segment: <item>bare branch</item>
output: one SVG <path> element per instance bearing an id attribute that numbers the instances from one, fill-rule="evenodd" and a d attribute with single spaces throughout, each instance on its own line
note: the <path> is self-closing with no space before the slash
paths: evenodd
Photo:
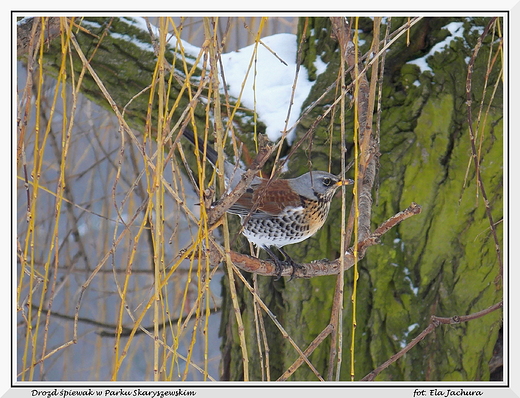
<path id="1" fill-rule="evenodd" d="M 30 47 L 31 41 L 34 37 L 38 37 L 40 35 L 42 24 L 42 20 L 45 24 L 45 43 L 47 43 L 54 38 L 59 36 L 60 32 L 60 17 L 53 17 L 49 18 L 24 18 L 17 23 L 17 57 L 27 53 Z"/>
<path id="2" fill-rule="evenodd" d="M 304 352 L 305 356 L 309 357 L 312 353 L 321 343 L 333 330 L 333 326 L 330 324 L 322 330 L 322 331 L 311 343 L 308 348 Z M 276 381 L 285 381 L 304 363 L 304 359 L 300 356 Z"/>
<path id="3" fill-rule="evenodd" d="M 468 321 L 482 317 L 498 309 L 503 307 L 503 303 L 502 301 L 484 310 L 471 314 L 463 316 L 455 316 L 448 318 L 438 317 L 432 314 L 430 324 L 422 332 L 400 351 L 395 354 L 382 364 L 371 372 L 361 379 L 361 381 L 373 381 L 378 374 L 400 358 L 421 341 L 437 327 L 442 324 L 455 324 Z"/>
<path id="4" fill-rule="evenodd" d="M 212 225 L 218 222 L 225 213 L 244 193 L 251 183 L 254 178 L 277 147 L 278 146 L 274 145 L 272 146 L 265 146 L 259 149 L 258 154 L 252 162 L 248 170 L 242 175 L 241 180 L 231 192 L 222 196 L 220 200 L 208 211 L 208 223 Z"/>
<path id="5" fill-rule="evenodd" d="M 466 101 L 468 116 L 468 124 L 471 147 L 471 151 L 476 173 L 477 183 L 482 195 L 484 201 L 487 217 L 488 217 L 495 245 L 495 249 L 497 254 L 497 258 L 500 266 L 500 278 L 503 271 L 503 265 L 501 251 L 501 247 L 495 227 L 495 222 L 492 215 L 490 205 L 481 175 L 480 162 L 477 151 L 475 141 L 475 134 L 473 128 L 472 105 L 472 82 L 474 63 L 484 39 L 488 33 L 491 26 L 496 22 L 497 18 L 496 17 L 491 19 L 489 23 L 485 28 L 478 40 L 468 64 L 468 72 L 466 82 Z"/>
<path id="6" fill-rule="evenodd" d="M 358 243 L 357 248 L 358 253 L 357 262 L 363 258 L 368 247 L 378 244 L 382 235 L 400 222 L 421 212 L 421 206 L 413 202 L 409 207 L 393 216 L 378 227 L 374 232 Z M 282 271 L 282 276 L 293 276 L 293 278 L 310 278 L 319 276 L 339 274 L 341 266 L 341 258 L 333 260 L 323 259 L 301 264 L 301 268 L 293 269 L 292 267 L 288 267 Z M 239 268 L 245 271 L 265 276 L 276 276 L 276 269 L 273 260 L 264 260 L 251 256 L 231 251 L 230 256 L 233 263 Z M 211 248 L 207 252 L 211 259 L 211 264 L 216 265 L 222 260 L 222 249 L 214 241 Z M 356 261 L 353 246 L 345 254 L 344 270 L 351 268 Z"/>

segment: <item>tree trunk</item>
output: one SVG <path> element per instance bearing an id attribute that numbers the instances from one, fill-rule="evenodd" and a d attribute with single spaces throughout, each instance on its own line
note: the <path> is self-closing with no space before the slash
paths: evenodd
<path id="1" fill-rule="evenodd" d="M 422 214 L 406 221 L 383 236 L 381 245 L 370 248 L 360 264 L 357 298 L 357 322 L 355 346 L 355 379 L 361 378 L 401 349 L 429 324 L 431 315 L 448 317 L 473 313 L 484 309 L 502 300 L 501 268 L 482 198 L 478 190 L 472 158 L 466 104 L 467 63 L 479 36 L 477 27 L 486 26 L 491 19 L 425 18 L 411 29 L 409 47 L 404 36 L 393 44 L 387 56 L 384 75 L 380 134 L 381 150 L 379 176 L 375 190 L 372 223 L 374 227 L 415 201 L 423 207 Z M 403 358 L 379 376 L 377 380 L 490 380 L 489 365 L 502 323 L 501 310 L 482 318 L 452 328 L 438 328 Z M 285 326 L 288 333 L 303 350 L 329 324 L 336 279 L 333 275 L 289 282 L 260 277 L 261 297 L 269 297 L 278 320 Z M 495 98 L 485 98 L 484 107 L 490 107 L 487 117 L 481 122 L 480 145 L 483 184 L 486 188 L 501 247 L 502 243 L 503 132 L 502 87 L 499 82 Z M 339 56 L 336 43 L 330 36 L 331 28 L 328 18 L 301 18 L 300 35 L 304 34 L 303 64 L 311 69 L 318 53 L 328 65 L 326 73 L 320 74 L 305 105 L 312 104 L 338 76 Z M 310 140 L 306 139 L 290 162 L 291 176 L 308 171 L 310 161 L 313 169 L 340 172 L 339 116 L 322 121 Z M 340 199 L 333 201 L 327 224 L 311 239 L 285 249 L 293 258 L 304 261 L 339 257 L 341 221 Z M 444 39 L 449 32 L 442 27 L 451 22 L 464 22 L 464 39 L 453 40 L 448 48 L 427 59 L 432 72 L 421 73 L 418 67 L 407 62 L 428 53 L 434 44 Z M 346 275 L 341 380 L 349 380 L 351 325 L 352 269 Z M 285 338 L 270 341 L 271 378 L 275 379 L 297 359 L 298 355 Z M 473 72 L 473 115 L 478 114 L 486 73 L 490 38 L 486 37 Z M 299 125 L 297 142 L 335 99 L 333 90 Z M 308 357 L 323 377 L 329 369 L 330 337 Z M 361 38 L 367 41 L 361 52 L 368 51 L 371 40 L 372 20 L 360 19 Z M 304 363 L 289 380 L 318 380 Z M 353 131 L 352 108 L 347 110 L 347 132 Z M 405 18 L 392 18 L 392 26 L 397 28 L 407 23 Z M 224 348 L 230 365 L 235 361 L 229 344 Z M 489 79 L 492 85 L 497 81 L 499 68 L 494 68 Z M 251 327 L 249 348 L 257 349 Z M 238 380 L 243 376 L 230 370 L 229 379 Z M 261 378 L 258 362 L 252 369 L 258 369 L 252 378 Z M 352 160 L 353 150 L 350 142 L 347 159 Z M 243 309 L 252 318 L 249 303 Z M 251 357 L 258 358 L 258 353 L 253 351 Z"/>

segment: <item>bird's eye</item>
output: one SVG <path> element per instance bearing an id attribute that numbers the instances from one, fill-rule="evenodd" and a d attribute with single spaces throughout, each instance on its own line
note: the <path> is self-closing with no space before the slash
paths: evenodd
<path id="1" fill-rule="evenodd" d="M 325 177 L 324 179 L 323 177 L 323 182 L 324 186 L 328 186 L 327 187 L 332 185 L 333 184 L 333 180 L 330 178 L 329 177 Z"/>

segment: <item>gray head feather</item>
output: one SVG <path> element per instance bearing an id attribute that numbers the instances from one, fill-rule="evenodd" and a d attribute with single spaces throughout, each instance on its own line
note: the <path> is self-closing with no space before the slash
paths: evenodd
<path id="1" fill-rule="evenodd" d="M 321 171 L 311 171 L 313 172 L 308 172 L 296 178 L 288 180 L 292 189 L 300 195 L 313 200 L 322 200 L 330 198 L 341 184 L 337 184 L 341 181 L 336 175 Z"/>

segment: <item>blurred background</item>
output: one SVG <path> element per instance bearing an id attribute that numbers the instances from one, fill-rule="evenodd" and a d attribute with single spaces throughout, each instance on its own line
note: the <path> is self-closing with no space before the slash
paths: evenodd
<path id="1" fill-rule="evenodd" d="M 35 98 L 41 96 L 41 106 L 30 110 L 23 142 L 25 154 L 41 153 L 41 157 L 25 156 L 17 171 L 18 292 L 17 369 L 19 380 L 109 380 L 113 370 L 115 321 L 119 315 L 121 290 L 126 289 L 124 306 L 137 312 L 144 307 L 153 291 L 154 281 L 152 239 L 149 229 L 142 229 L 143 207 L 147 201 L 147 186 L 143 160 L 133 142 L 122 141 L 119 122 L 113 113 L 93 103 L 81 93 L 73 95 L 70 85 L 57 87 L 56 80 L 46 75 L 41 83 L 34 82 L 29 95 L 30 103 L 24 102 L 23 93 L 28 86 L 26 62 L 18 61 L 17 68 L 18 106 L 20 110 L 34 105 Z M 171 326 L 178 334 L 165 334 L 167 345 L 178 346 L 178 354 L 167 354 L 178 373 L 169 375 L 172 379 L 203 380 L 202 370 L 217 379 L 221 341 L 218 335 L 220 320 L 220 279 L 223 271 L 217 271 L 210 283 L 209 317 L 195 316 L 199 278 L 190 261 L 184 261 L 169 282 L 167 302 Z M 166 259 L 172 259 L 191 239 L 198 229 L 170 195 L 165 195 Z M 153 340 L 138 328 L 123 368 L 119 373 L 118 380 L 148 380 L 153 373 Z M 254 42 L 261 19 L 253 17 L 223 18 L 219 26 L 227 51 L 233 51 Z M 187 179 L 171 166 L 164 174 L 182 194 L 186 206 L 198 217 L 198 196 Z M 204 37 L 201 17 L 174 17 L 183 39 L 196 46 L 202 45 Z M 297 18 L 269 18 L 263 27 L 262 36 L 278 33 L 295 33 Z M 61 205 L 56 209 L 56 190 L 64 155 L 67 169 Z M 124 310 L 122 324 L 131 328 L 123 331 L 120 345 L 124 346 L 135 320 Z M 38 198 L 32 198 L 35 187 L 26 185 L 34 176 L 30 175 L 33 169 L 40 169 Z M 62 130 L 70 121 L 72 106 L 74 118 L 66 148 L 62 145 Z M 84 293 L 82 287 L 104 256 L 106 261 Z M 73 345 L 75 306 L 83 294 L 77 325 L 77 342 Z M 153 313 L 149 311 L 141 323 L 146 329 L 153 326 Z M 20 263 L 34 263 L 34 279 L 26 269 L 21 273 Z M 41 362 L 41 350 L 53 353 L 45 362 Z M 132 230 L 122 239 L 117 238 L 126 227 Z M 31 258 L 22 258 L 30 245 Z M 188 355 L 194 365 L 185 369 Z M 45 263 L 50 264 L 50 273 L 45 275 Z M 49 282 L 44 292 L 42 282 L 46 277 Z M 34 328 L 29 331 L 23 326 L 31 323 Z M 45 311 L 52 307 L 52 316 Z M 44 303 L 39 313 L 40 300 Z"/>

